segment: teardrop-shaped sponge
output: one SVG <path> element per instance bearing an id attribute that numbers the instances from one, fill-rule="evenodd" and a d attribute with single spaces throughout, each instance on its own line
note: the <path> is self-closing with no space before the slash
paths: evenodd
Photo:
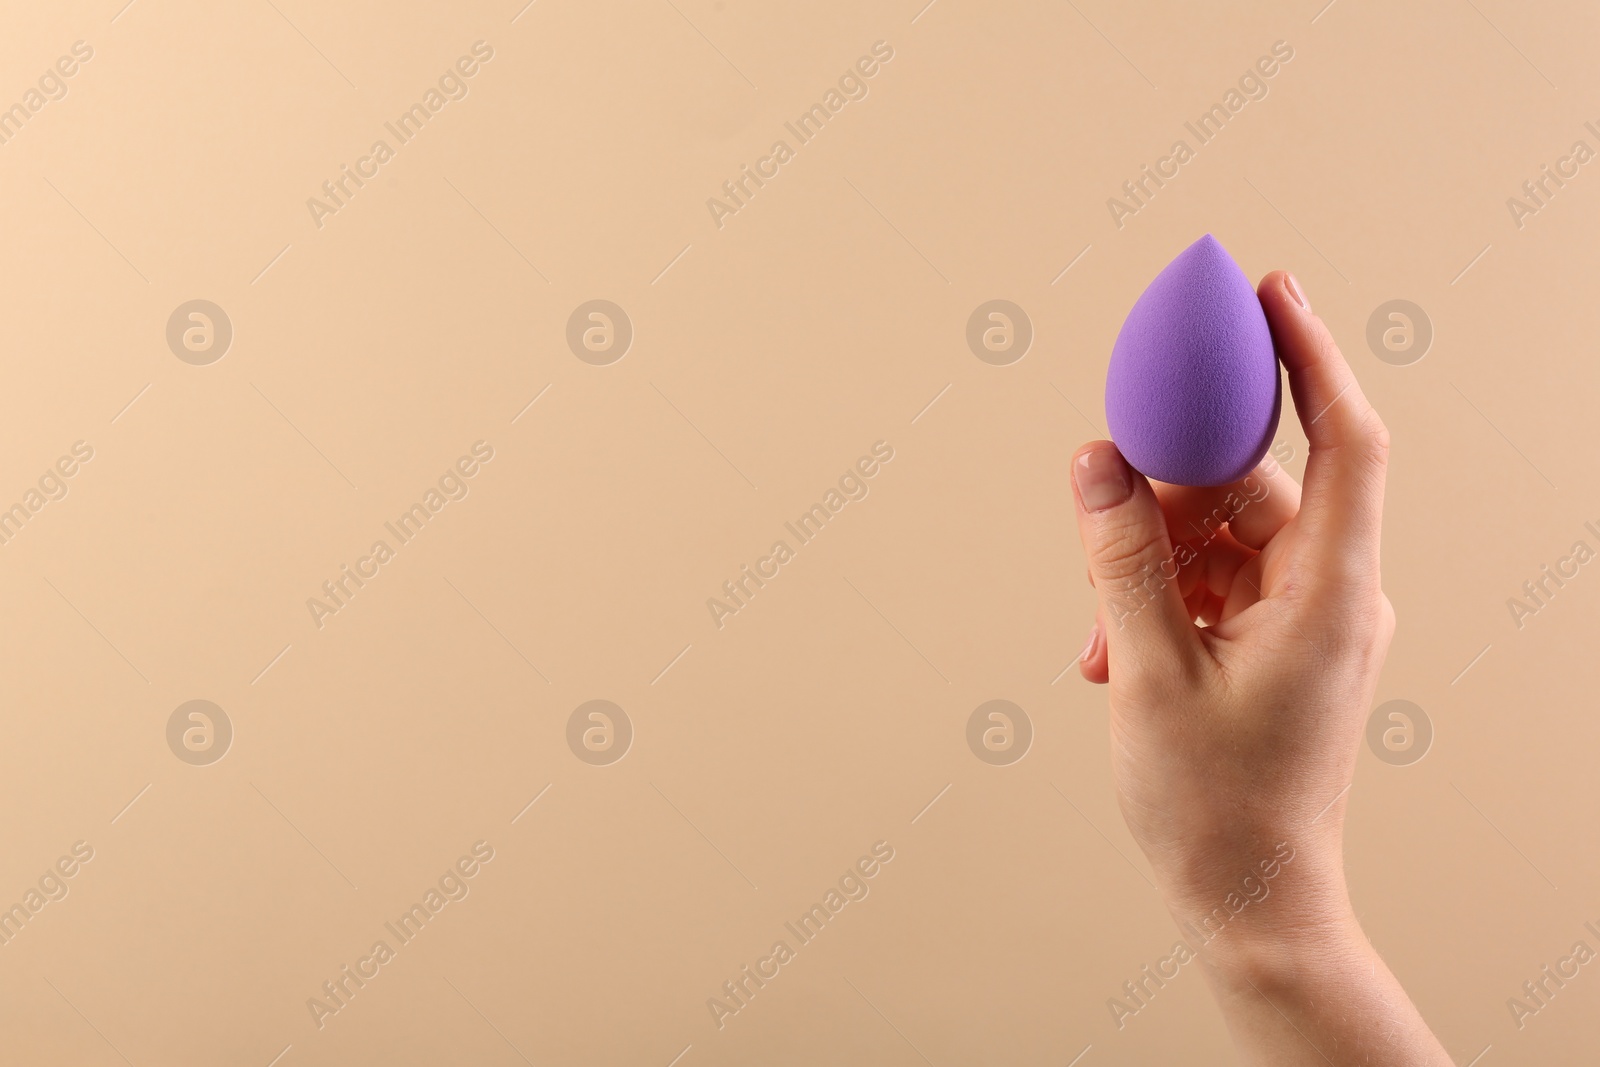
<path id="1" fill-rule="evenodd" d="M 1188 486 L 1220 486 L 1244 478 L 1267 451 L 1278 424 L 1281 407 L 1281 382 L 1270 330 L 1258 298 L 1243 271 L 1215 238 L 1208 233 L 1176 257 L 1152 282 L 1130 310 L 1114 345 L 1106 381 L 1106 414 L 1112 438 L 1128 462 L 1151 479 Z"/>

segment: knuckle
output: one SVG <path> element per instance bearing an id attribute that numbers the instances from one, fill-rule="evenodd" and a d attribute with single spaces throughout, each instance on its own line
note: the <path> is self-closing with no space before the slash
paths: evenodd
<path id="1" fill-rule="evenodd" d="M 1155 570 L 1154 561 L 1159 557 L 1162 541 L 1161 531 L 1146 527 L 1124 527 L 1105 531 L 1099 540 L 1094 557 L 1093 568 L 1099 580 L 1110 583 L 1113 587 L 1132 584 L 1136 580 L 1144 580 Z"/>
<path id="2" fill-rule="evenodd" d="M 1378 562 L 1376 552 L 1351 550 L 1337 554 L 1319 562 L 1315 568 L 1315 593 L 1355 613 L 1369 611 L 1376 613 L 1377 598 L 1382 595 L 1377 572 Z"/>
<path id="3" fill-rule="evenodd" d="M 1379 592 L 1380 602 L 1378 624 L 1379 646 L 1386 649 L 1392 641 L 1397 629 L 1397 616 L 1392 603 L 1386 594 Z"/>
<path id="4" fill-rule="evenodd" d="M 1316 321 L 1316 327 L 1313 333 L 1311 349 L 1313 365 L 1320 369 L 1337 368 L 1345 363 L 1342 353 L 1332 334 L 1319 317 Z"/>
<path id="5" fill-rule="evenodd" d="M 1321 448 L 1323 454 L 1334 460 L 1361 484 L 1365 485 L 1369 479 L 1381 481 L 1387 470 L 1393 440 L 1389 430 L 1373 409 L 1359 424 L 1352 419 L 1338 429 L 1336 439 Z"/>
<path id="6" fill-rule="evenodd" d="M 1363 426 L 1361 440 L 1362 452 L 1370 462 L 1379 465 L 1386 465 L 1391 451 L 1392 438 L 1389 430 L 1374 408 Z"/>
<path id="7" fill-rule="evenodd" d="M 1333 593 L 1334 603 L 1321 609 L 1321 618 L 1315 623 L 1308 624 L 1316 634 L 1316 644 L 1329 655 L 1338 660 L 1358 660 L 1381 659 L 1387 650 L 1395 631 L 1395 614 L 1391 603 L 1381 590 L 1363 579 L 1341 584 Z"/>

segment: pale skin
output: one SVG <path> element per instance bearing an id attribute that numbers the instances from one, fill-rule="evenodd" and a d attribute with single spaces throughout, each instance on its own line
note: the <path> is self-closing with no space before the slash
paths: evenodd
<path id="1" fill-rule="evenodd" d="M 1244 1063 L 1252 1065 L 1451 1067 L 1451 1060 L 1364 934 L 1353 913 L 1342 865 L 1342 832 L 1349 785 L 1396 616 L 1380 584 L 1379 541 L 1389 434 L 1294 277 L 1280 271 L 1263 278 L 1257 291 L 1310 446 L 1303 488 L 1270 459 L 1255 470 L 1248 485 L 1198 490 L 1151 483 L 1128 466 L 1110 441 L 1086 444 L 1072 459 L 1076 514 L 1100 607 L 1079 668 L 1090 682 L 1109 684 L 1113 765 L 1120 806 L 1176 921 L 1197 926 L 1233 893 L 1286 843 L 1294 856 L 1265 882 L 1271 892 L 1239 912 L 1202 950 L 1203 969 Z M 1231 491 L 1237 510 L 1225 530 L 1208 541 L 1198 533 Z"/>

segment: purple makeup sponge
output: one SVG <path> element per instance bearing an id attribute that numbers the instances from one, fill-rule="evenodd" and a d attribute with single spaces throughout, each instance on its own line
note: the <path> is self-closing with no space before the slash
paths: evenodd
<path id="1" fill-rule="evenodd" d="M 1244 478 L 1267 451 L 1278 424 L 1281 407 L 1281 386 L 1277 360 L 1265 314 L 1249 280 L 1219 242 L 1208 233 L 1177 256 L 1152 282 L 1132 307 L 1116 339 L 1106 377 L 1106 411 L 1111 437 L 1130 464 L 1151 479 L 1188 486 L 1220 486 Z"/>

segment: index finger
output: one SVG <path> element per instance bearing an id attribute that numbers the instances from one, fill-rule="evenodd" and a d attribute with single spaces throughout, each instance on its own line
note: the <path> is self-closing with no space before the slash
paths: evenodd
<path id="1" fill-rule="evenodd" d="M 1294 402 L 1310 447 L 1304 479 L 1300 518 L 1310 533 L 1311 550 L 1327 574 L 1377 576 L 1382 503 L 1390 440 L 1386 426 L 1366 399 L 1354 375 L 1323 322 L 1313 313 L 1298 284 L 1289 273 L 1276 270 L 1261 281 L 1258 292 L 1278 354 L 1286 369 Z"/>

